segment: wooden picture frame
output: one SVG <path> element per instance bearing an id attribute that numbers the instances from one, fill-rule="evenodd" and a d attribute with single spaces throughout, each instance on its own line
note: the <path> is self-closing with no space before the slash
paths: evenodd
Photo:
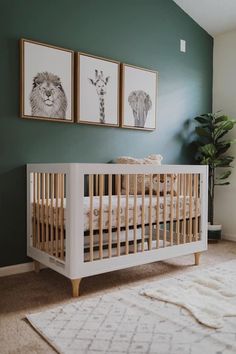
<path id="1" fill-rule="evenodd" d="M 71 50 L 27 39 L 20 39 L 20 115 L 22 118 L 72 123 L 74 122 L 74 52 Z"/>
<path id="2" fill-rule="evenodd" d="M 77 52 L 76 56 L 76 119 L 77 123 L 90 124 L 101 126 L 119 127 L 120 105 L 120 62 L 113 60 L 81 52 Z"/>
<path id="3" fill-rule="evenodd" d="M 153 70 L 148 69 L 128 64 L 122 64 L 121 69 L 121 127 L 126 128 L 152 131 L 156 129 L 157 109 L 157 94 L 158 76 L 158 72 Z"/>

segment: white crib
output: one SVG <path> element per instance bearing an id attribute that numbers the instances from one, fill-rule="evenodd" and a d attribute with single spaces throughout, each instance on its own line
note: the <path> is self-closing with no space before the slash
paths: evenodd
<path id="1" fill-rule="evenodd" d="M 161 166 L 151 165 L 95 164 L 67 163 L 69 164 L 27 164 L 27 255 L 33 258 L 37 271 L 40 263 L 62 274 L 71 279 L 72 283 L 73 296 L 78 296 L 80 281 L 83 277 L 157 261 L 188 254 L 195 253 L 195 264 L 199 263 L 200 252 L 207 249 L 207 190 L 208 171 L 206 166 L 174 165 L 165 165 Z"/>

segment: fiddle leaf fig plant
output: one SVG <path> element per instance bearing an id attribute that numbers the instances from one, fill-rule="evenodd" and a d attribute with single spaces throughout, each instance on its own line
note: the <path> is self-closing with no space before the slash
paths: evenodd
<path id="1" fill-rule="evenodd" d="M 236 123 L 236 120 L 232 119 L 225 115 L 221 115 L 219 111 L 216 113 L 208 113 L 195 117 L 195 120 L 199 123 L 195 130 L 198 136 L 197 145 L 198 147 L 196 156 L 196 160 L 201 164 L 209 166 L 209 179 L 208 184 L 209 200 L 208 217 L 210 224 L 214 225 L 214 206 L 215 186 L 221 186 L 228 185 L 231 183 L 227 180 L 231 173 L 232 163 L 235 157 L 228 154 L 227 153 L 232 144 L 236 142 L 236 139 L 226 139 L 225 136 L 233 128 Z"/>

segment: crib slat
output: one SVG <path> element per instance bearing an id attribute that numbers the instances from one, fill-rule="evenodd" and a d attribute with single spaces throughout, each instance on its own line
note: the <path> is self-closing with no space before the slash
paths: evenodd
<path id="1" fill-rule="evenodd" d="M 181 176 L 179 173 L 177 176 L 177 189 L 176 206 L 176 215 L 177 223 L 176 221 L 177 233 L 177 245 L 179 245 L 180 241 L 180 219 L 179 221 L 180 215 L 180 207 L 179 198 L 180 194 L 181 180 Z"/>
<path id="2" fill-rule="evenodd" d="M 108 176 L 108 190 L 109 200 L 108 217 L 108 257 L 110 258 L 112 255 L 112 176 L 110 173 Z"/>
<path id="3" fill-rule="evenodd" d="M 56 179 L 55 182 L 56 186 L 55 191 L 56 195 L 56 230 L 55 247 L 55 256 L 58 257 L 58 253 L 59 249 L 58 250 L 59 240 L 59 232 L 58 228 L 59 224 L 58 216 L 59 210 L 58 206 L 59 204 L 59 194 L 58 196 L 59 188 L 59 175 L 57 172 L 55 175 Z"/>
<path id="4" fill-rule="evenodd" d="M 164 203 L 163 212 L 163 247 L 166 247 L 166 236 L 167 232 L 166 217 L 166 209 L 167 205 L 166 200 L 166 178 L 167 178 L 166 174 L 164 174 L 163 185 L 163 200 L 164 198 L 163 205 Z"/>
<path id="5" fill-rule="evenodd" d="M 42 202 L 41 207 L 41 217 L 42 221 L 41 221 L 42 239 L 42 249 L 45 250 L 45 230 L 44 225 L 45 227 L 44 219 L 44 215 L 45 197 L 45 175 L 43 172 L 41 175 L 41 198 Z"/>
<path id="6" fill-rule="evenodd" d="M 198 239 L 198 180 L 199 176 L 197 173 L 195 176 L 195 188 L 194 186 L 195 194 L 195 224 L 194 231 L 195 241 L 199 240 Z"/>
<path id="7" fill-rule="evenodd" d="M 187 181 L 186 174 L 183 174 L 183 243 L 186 243 L 186 201 L 187 185 Z"/>
<path id="8" fill-rule="evenodd" d="M 171 189 L 170 193 L 171 191 L 170 202 L 170 241 L 172 247 L 173 244 L 173 213 L 174 207 L 173 203 L 174 189 L 174 176 L 172 173 L 170 177 L 171 179 Z"/>
<path id="9" fill-rule="evenodd" d="M 125 217 L 125 252 L 127 256 L 129 253 L 129 218 L 129 176 L 127 173 L 125 176 L 126 194 L 126 200 Z"/>
<path id="10" fill-rule="evenodd" d="M 144 248 L 145 240 L 145 176 L 143 173 L 142 178 L 141 188 L 142 198 L 142 210 L 141 217 L 142 233 L 142 252 L 146 249 Z"/>
<path id="11" fill-rule="evenodd" d="M 93 209 L 94 189 L 94 185 L 93 187 L 94 179 L 94 175 L 89 175 L 89 192 L 90 204 L 89 221 L 90 239 L 90 261 L 93 261 L 94 258 L 93 253 L 94 238 L 93 235 L 93 213 L 94 207 Z"/>
<path id="12" fill-rule="evenodd" d="M 133 174 L 134 182 L 134 209 L 133 213 L 134 223 L 134 253 L 138 252 L 137 251 L 137 174 L 135 174 L 134 176 Z"/>
<path id="13" fill-rule="evenodd" d="M 160 228 L 159 224 L 160 214 L 160 174 L 157 174 L 157 178 L 156 195 L 156 246 L 157 250 L 159 248 L 160 234 Z"/>
<path id="14" fill-rule="evenodd" d="M 47 172 L 45 175 L 46 192 L 46 245 L 45 249 L 47 253 L 49 250 L 49 175 Z"/>
<path id="15" fill-rule="evenodd" d="M 121 175 L 117 175 L 116 177 L 117 199 L 117 256 L 120 256 L 120 204 L 121 186 Z"/>
<path id="16" fill-rule="evenodd" d="M 151 173 L 149 176 L 149 234 L 148 249 L 151 250 L 152 248 L 152 203 L 153 185 L 153 176 Z"/>
<path id="17" fill-rule="evenodd" d="M 51 225 L 50 234 L 51 247 L 50 252 L 52 256 L 54 252 L 54 175 L 52 172 L 51 177 L 51 183 L 50 194 L 50 198 L 51 202 L 50 207 Z"/>
<path id="18" fill-rule="evenodd" d="M 104 184 L 104 175 L 99 175 L 99 217 L 100 215 L 99 222 L 99 258 L 102 259 L 103 257 L 103 202 Z"/>
<path id="19" fill-rule="evenodd" d="M 189 230 L 190 234 L 189 237 L 189 241 L 192 242 L 192 185 L 193 181 L 192 178 L 192 174 L 189 175 L 190 180 L 189 189 L 190 198 L 189 205 L 190 210 L 189 213 Z"/>
<path id="20" fill-rule="evenodd" d="M 60 190 L 61 208 L 61 213 L 60 228 L 61 232 L 60 233 L 60 240 L 61 242 L 60 247 L 61 251 L 60 256 L 61 254 L 61 259 L 64 259 L 64 174 L 61 174 L 60 177 L 61 180 L 60 185 Z"/>
<path id="21" fill-rule="evenodd" d="M 33 236 L 32 234 L 33 238 L 33 247 L 36 247 L 36 215 L 37 217 L 36 211 L 37 213 L 36 208 L 36 191 L 37 193 L 36 184 L 36 178 L 37 174 L 35 173 L 33 173 L 33 226 L 32 230 Z"/>
<path id="22" fill-rule="evenodd" d="M 40 173 L 37 173 L 37 248 L 40 248 Z"/>
<path id="23" fill-rule="evenodd" d="M 95 176 L 95 195 L 98 196 L 99 192 L 99 176 L 97 173 Z"/>

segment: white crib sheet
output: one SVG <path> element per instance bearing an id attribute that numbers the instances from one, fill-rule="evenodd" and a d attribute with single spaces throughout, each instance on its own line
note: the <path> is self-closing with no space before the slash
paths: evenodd
<path id="1" fill-rule="evenodd" d="M 184 196 L 179 196 L 179 209 L 177 204 L 177 197 L 173 197 L 173 207 L 172 214 L 173 220 L 179 219 L 183 219 L 184 207 L 183 209 L 184 201 Z M 93 230 L 98 230 L 100 221 L 100 200 L 99 196 L 93 196 Z M 52 219 L 50 204 L 51 206 L 51 200 L 48 201 L 49 208 L 48 213 L 48 223 L 56 225 L 56 219 L 58 218 L 60 224 L 62 208 L 60 208 L 60 199 L 58 202 L 58 208 L 56 208 L 56 201 L 54 198 L 53 203 L 53 217 Z M 102 222 L 103 230 L 108 230 L 109 210 L 109 196 L 102 196 Z M 111 196 L 111 227 L 116 228 L 117 226 L 118 204 L 116 195 Z M 90 197 L 84 197 L 83 213 L 84 215 L 84 231 L 89 231 L 90 209 Z M 120 227 L 125 227 L 126 221 L 126 195 L 120 195 Z M 46 199 L 44 202 L 44 211 L 42 217 L 42 202 L 40 199 L 39 207 L 33 203 L 33 215 L 36 214 L 36 219 L 38 219 L 38 208 L 39 210 L 39 216 L 40 222 L 46 222 Z M 128 199 L 128 222 L 129 226 L 134 226 L 134 196 L 130 195 Z M 141 225 L 142 219 L 142 196 L 137 195 L 137 214 L 136 212 L 137 225 Z M 144 214 L 145 224 L 149 224 L 150 216 L 149 217 L 150 204 L 150 200 L 149 196 L 145 196 L 144 201 Z M 157 219 L 157 197 L 153 195 L 151 206 L 151 217 L 152 223 L 156 223 Z M 196 200 L 198 205 L 197 216 L 200 216 L 200 199 L 198 198 L 192 197 L 192 217 L 196 217 Z M 164 222 L 164 197 L 159 197 L 159 222 Z M 171 220 L 171 198 L 168 194 L 166 198 L 166 221 Z M 190 213 L 190 198 L 186 195 L 185 208 L 185 217 L 189 219 Z M 64 206 L 63 210 L 64 214 L 64 223 L 65 225 L 66 212 L 65 214 L 66 204 L 66 199 L 64 199 Z M 178 208 L 180 213 L 176 212 Z"/>

